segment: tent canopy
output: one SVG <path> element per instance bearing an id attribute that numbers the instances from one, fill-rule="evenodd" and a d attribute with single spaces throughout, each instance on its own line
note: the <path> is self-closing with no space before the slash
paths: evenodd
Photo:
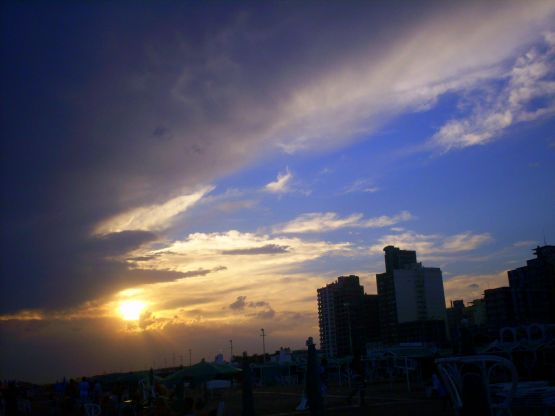
<path id="1" fill-rule="evenodd" d="M 177 371 L 164 379 L 165 383 L 176 383 L 185 380 L 196 380 L 201 381 L 223 376 L 231 376 L 239 373 L 242 371 L 228 364 L 223 364 L 209 363 L 202 361 L 190 367 L 186 367 Z"/>

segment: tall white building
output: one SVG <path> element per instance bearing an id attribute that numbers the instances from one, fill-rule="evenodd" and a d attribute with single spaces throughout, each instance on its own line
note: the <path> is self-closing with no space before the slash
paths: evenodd
<path id="1" fill-rule="evenodd" d="M 417 260 L 415 251 L 402 250 L 392 246 L 384 247 L 386 272 L 376 275 L 380 312 L 381 334 L 382 341 L 388 344 L 403 341 L 417 341 L 443 343 L 446 338 L 446 313 L 443 283 L 441 269 L 424 267 Z"/>
<path id="2" fill-rule="evenodd" d="M 393 282 L 395 289 L 395 299 L 398 323 L 427 320 L 445 320 L 446 309 L 445 304 L 444 290 L 441 270 L 438 268 L 423 267 L 421 263 L 415 263 L 393 271 Z"/>

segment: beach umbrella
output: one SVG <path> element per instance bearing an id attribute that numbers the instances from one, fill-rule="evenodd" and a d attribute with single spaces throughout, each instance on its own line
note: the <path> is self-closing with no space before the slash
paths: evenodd
<path id="1" fill-rule="evenodd" d="M 181 369 L 164 379 L 164 383 L 168 384 L 181 382 L 184 380 L 188 380 L 203 381 L 222 376 L 231 376 L 239 373 L 241 370 L 227 364 L 208 363 L 203 360 L 195 365 Z"/>

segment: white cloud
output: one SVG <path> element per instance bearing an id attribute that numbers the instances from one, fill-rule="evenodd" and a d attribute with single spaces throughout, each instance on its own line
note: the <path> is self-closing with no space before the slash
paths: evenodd
<path id="1" fill-rule="evenodd" d="M 274 228 L 274 232 L 289 233 L 309 233 L 330 231 L 348 227 L 361 228 L 379 228 L 389 226 L 403 221 L 407 221 L 413 218 L 412 214 L 406 210 L 394 216 L 381 216 L 364 220 L 363 214 L 358 213 L 342 218 L 333 212 L 321 213 L 309 213 L 303 214 L 289 222 L 283 225 Z"/>
<path id="2" fill-rule="evenodd" d="M 228 268 L 217 273 L 221 276 L 227 274 L 234 276 L 243 273 L 249 274 L 269 273 L 273 270 L 287 270 L 306 261 L 313 260 L 327 254 L 344 254 L 350 251 L 351 247 L 349 243 L 330 243 L 323 241 L 306 241 L 298 238 L 276 237 L 251 233 L 246 233 L 233 230 L 223 233 L 197 233 L 191 234 L 184 240 L 176 241 L 161 249 L 136 252 L 131 255 L 129 262 L 139 268 L 150 269 L 174 270 L 184 272 L 200 269 L 210 270 L 223 266 Z M 268 250 L 267 247 L 283 247 L 287 250 Z M 250 255 L 237 255 L 241 253 L 253 253 Z M 137 262 L 134 258 L 142 259 Z M 256 256 L 255 262 L 252 256 Z"/>
<path id="3" fill-rule="evenodd" d="M 345 189 L 344 193 L 362 192 L 369 193 L 374 193 L 379 191 L 381 189 L 376 186 L 372 185 L 371 181 L 364 179 L 358 179 L 350 185 Z"/>
<path id="4" fill-rule="evenodd" d="M 484 244 L 492 241 L 492 236 L 488 233 L 478 234 L 474 234 L 470 232 L 466 232 L 464 233 L 458 234 L 446 237 L 443 242 L 440 248 L 441 252 L 450 253 L 456 252 L 469 251 L 474 249 Z"/>
<path id="5" fill-rule="evenodd" d="M 277 193 L 284 193 L 289 191 L 288 185 L 293 176 L 287 167 L 285 171 L 278 173 L 276 180 L 265 185 L 264 189 L 268 192 Z"/>
<path id="6" fill-rule="evenodd" d="M 413 217 L 411 213 L 407 211 L 403 211 L 397 215 L 391 216 L 386 216 L 386 215 L 373 218 L 366 220 L 361 222 L 359 226 L 365 228 L 380 228 L 393 225 L 395 224 L 413 219 Z"/>
<path id="7" fill-rule="evenodd" d="M 376 253 L 381 253 L 384 247 L 388 245 L 392 245 L 409 250 L 416 250 L 418 254 L 426 255 L 433 254 L 448 254 L 469 251 L 473 250 L 493 240 L 489 233 L 475 234 L 470 232 L 466 232 L 449 236 L 444 236 L 437 234 L 420 234 L 409 231 L 396 234 L 386 235 L 379 238 L 379 242 L 371 246 L 370 251 Z"/>
<path id="8" fill-rule="evenodd" d="M 489 86 L 490 91 L 480 90 L 480 99 L 470 103 L 473 107 L 471 114 L 465 118 L 453 119 L 444 124 L 432 138 L 431 143 L 447 150 L 483 144 L 501 135 L 506 128 L 518 122 L 531 121 L 555 113 L 555 82 L 552 77 L 555 72 L 555 44 L 554 37 L 552 33 L 545 35 L 545 50 L 536 47 L 531 49 L 517 59 L 513 67 L 506 76 L 506 84 L 500 90 Z M 543 99 L 543 104 L 532 108 L 532 103 Z"/>
<path id="9" fill-rule="evenodd" d="M 95 234 L 103 235 L 111 233 L 129 230 L 139 230 L 152 231 L 166 228 L 175 217 L 188 209 L 197 203 L 208 193 L 212 191 L 215 187 L 210 186 L 203 188 L 196 192 L 178 196 L 158 205 L 153 205 L 135 208 L 117 215 L 106 220 L 99 224 L 95 230 Z"/>
<path id="10" fill-rule="evenodd" d="M 335 212 L 328 212 L 326 213 L 309 213 L 303 214 L 282 226 L 275 229 L 274 232 L 291 233 L 297 233 L 318 232 L 329 231 L 346 227 L 353 227 L 357 225 L 364 215 L 360 214 L 354 214 L 344 218 L 340 218 Z"/>
<path id="11" fill-rule="evenodd" d="M 281 148 L 290 153 L 305 149 L 327 147 L 374 131 L 394 115 L 408 111 L 421 111 L 431 108 L 440 96 L 448 92 L 468 90 L 485 82 L 498 81 L 505 76 L 504 61 L 513 56 L 518 47 L 537 39 L 537 28 L 549 20 L 555 9 L 549 2 L 537 2 L 530 4 L 507 3 L 504 8 L 494 10 L 476 5 L 459 9 L 438 19 L 431 18 L 413 31 L 409 29 L 387 49 L 391 52 L 369 53 L 354 56 L 310 79 L 304 86 L 293 93 L 291 99 L 284 104 L 274 125 Z M 484 118 L 484 124 L 492 128 L 502 128 L 510 122 L 510 114 L 496 112 Z M 453 124 L 445 128 L 445 134 L 454 135 L 466 127 Z M 483 140 L 481 131 L 467 137 L 469 143 Z M 538 115 L 530 114 L 533 119 Z"/>

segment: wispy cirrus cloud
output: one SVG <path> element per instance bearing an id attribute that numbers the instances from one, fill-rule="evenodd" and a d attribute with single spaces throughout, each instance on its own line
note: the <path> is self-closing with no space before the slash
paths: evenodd
<path id="1" fill-rule="evenodd" d="M 504 130 L 516 123 L 533 120 L 555 113 L 555 33 L 551 32 L 544 35 L 544 44 L 531 49 L 518 58 L 513 66 L 506 75 L 501 77 L 502 87 L 495 87 L 491 83 L 487 84 L 489 91 L 479 90 L 479 94 L 470 94 L 470 99 L 468 103 L 472 108 L 469 116 L 447 121 L 431 139 L 431 143 L 447 151 L 454 149 L 484 144 L 500 136 Z"/>
<path id="2" fill-rule="evenodd" d="M 162 229 L 168 227 L 173 219 L 200 201 L 203 197 L 214 189 L 212 185 L 201 189 L 195 192 L 179 196 L 171 199 L 161 204 L 140 207 L 132 209 L 102 221 L 96 228 L 94 232 L 99 235 L 103 235 L 125 231 L 133 230 L 153 231 Z"/>
<path id="3" fill-rule="evenodd" d="M 438 98 L 445 93 L 467 91 L 485 84 L 491 85 L 506 78 L 506 59 L 514 57 L 515 46 L 530 37 L 530 33 L 525 29 L 528 25 L 516 27 L 525 21 L 538 23 L 555 11 L 547 2 L 536 2 L 531 9 L 521 9 L 517 3 L 507 4 L 507 9 L 494 11 L 486 7 L 468 7 L 455 17 L 428 21 L 429 26 L 402 40 L 403 44 L 395 45 L 390 55 L 386 53 L 370 62 L 363 59 L 349 60 L 319 77 L 314 78 L 295 93 L 287 108 L 289 114 L 287 127 L 295 127 L 278 146 L 290 153 L 319 146 L 333 146 L 339 136 L 344 140 L 376 131 L 391 114 L 428 110 L 434 106 Z M 484 122 L 492 126 L 502 126 L 507 122 L 502 113 L 490 114 Z M 458 129 L 456 124 L 446 128 L 444 134 L 448 136 Z M 474 27 L 472 33 L 467 30 L 468 26 Z M 469 135 L 468 140 L 477 140 Z"/>
<path id="4" fill-rule="evenodd" d="M 389 216 L 385 215 L 368 219 L 361 222 L 359 226 L 363 228 L 380 228 L 390 226 L 402 222 L 409 221 L 415 217 L 408 211 L 403 211 L 393 216 Z"/>
<path id="5" fill-rule="evenodd" d="M 372 193 L 379 192 L 380 188 L 376 186 L 370 181 L 366 179 L 359 179 L 354 182 L 345 188 L 344 193 L 348 194 L 349 193 L 359 192 L 368 193 Z"/>
<path id="6" fill-rule="evenodd" d="M 470 232 L 466 232 L 454 235 L 444 238 L 439 249 L 443 252 L 450 253 L 456 252 L 469 251 L 474 249 L 486 243 L 493 241 L 491 234 L 487 233 L 478 234 L 474 234 Z"/>
<path id="7" fill-rule="evenodd" d="M 388 245 L 392 245 L 411 250 L 416 250 L 418 254 L 426 255 L 433 254 L 450 254 L 469 251 L 473 250 L 493 240 L 492 236 L 488 233 L 475 234 L 469 231 L 462 233 L 448 236 L 444 236 L 439 234 L 422 234 L 409 231 L 396 234 L 385 235 L 379 238 L 379 242 L 370 247 L 370 251 L 377 253 L 382 252 L 383 248 Z"/>
<path id="8" fill-rule="evenodd" d="M 364 219 L 363 214 L 358 213 L 345 217 L 341 217 L 336 213 L 332 212 L 322 213 L 309 213 L 303 214 L 289 222 L 280 226 L 274 227 L 274 233 L 311 233 L 331 231 L 343 228 L 379 228 L 388 226 L 412 219 L 413 215 L 407 211 L 403 211 L 398 214 L 391 216 L 385 215 L 368 219 Z"/>
<path id="9" fill-rule="evenodd" d="M 273 181 L 265 185 L 263 189 L 268 192 L 275 193 L 284 193 L 289 191 L 290 189 L 289 187 L 291 179 L 293 178 L 293 174 L 292 174 L 287 167 L 284 172 L 279 172 L 275 181 Z"/>

